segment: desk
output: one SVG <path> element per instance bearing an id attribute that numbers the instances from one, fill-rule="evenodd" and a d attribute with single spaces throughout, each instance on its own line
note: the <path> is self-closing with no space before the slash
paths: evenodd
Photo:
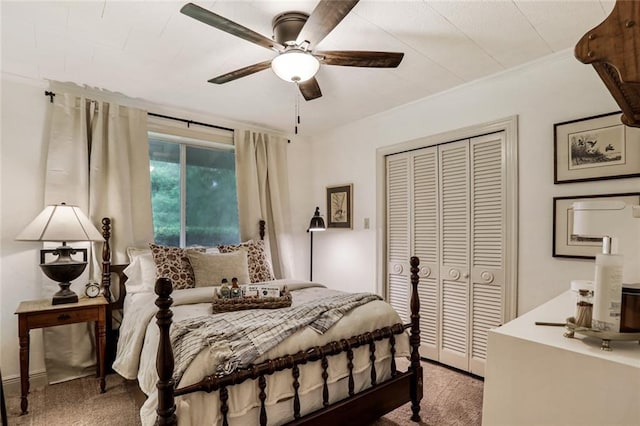
<path id="1" fill-rule="evenodd" d="M 105 368 L 104 364 L 106 341 L 105 327 L 106 323 L 106 308 L 108 304 L 105 298 L 100 296 L 92 299 L 88 298 L 82 298 L 76 303 L 52 305 L 50 299 L 42 300 L 22 301 L 15 312 L 18 316 L 19 328 L 20 362 L 21 396 L 21 412 L 26 415 L 28 406 L 29 380 L 29 348 L 30 344 L 29 331 L 33 329 L 77 323 L 95 321 L 96 354 L 97 360 L 97 375 L 100 379 L 100 389 L 103 394 L 105 390 Z"/>
<path id="2" fill-rule="evenodd" d="M 557 322 L 564 323 L 566 318 L 575 315 L 575 293 L 568 291 L 548 302 L 504 325 L 489 332 L 483 406 L 483 426 L 509 426 L 541 425 L 550 426 L 595 425 L 622 426 L 640 425 L 640 345 L 636 342 L 611 341 L 612 352 L 601 351 L 601 339 L 580 336 L 577 332 L 574 339 L 563 337 L 565 327 L 536 326 L 534 321 Z"/>

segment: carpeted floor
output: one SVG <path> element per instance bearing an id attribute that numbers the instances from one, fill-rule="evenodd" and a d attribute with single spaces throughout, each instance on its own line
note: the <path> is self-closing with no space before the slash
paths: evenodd
<path id="1" fill-rule="evenodd" d="M 422 421 L 418 423 L 410 422 L 411 412 L 410 404 L 406 404 L 391 412 L 375 422 L 372 426 L 394 426 L 409 425 L 432 426 L 481 426 L 484 380 L 438 364 L 423 361 L 423 396 L 420 413 Z"/>
<path id="2" fill-rule="evenodd" d="M 90 426 L 117 426 L 131 426 L 140 425 L 139 414 L 139 406 L 136 401 L 137 383 L 125 380 L 117 374 L 109 374 L 106 379 L 106 390 L 105 394 L 100 393 L 98 379 L 92 376 L 34 389 L 29 393 L 28 404 L 28 414 L 20 416 L 20 396 L 7 395 L 8 425 L 13 426 Z"/>
<path id="3" fill-rule="evenodd" d="M 29 397 L 29 413 L 23 416 L 20 415 L 20 397 L 13 395 L 7 397 L 8 424 L 24 426 L 91 426 L 95 425 L 108 426 L 133 426 L 140 425 L 138 411 L 141 404 L 136 384 L 125 380 L 115 374 L 107 375 L 107 392 L 100 395 L 98 381 L 93 376 L 31 390 Z M 392 426 L 409 425 L 432 426 L 477 426 L 481 424 L 483 380 L 434 363 L 423 362 L 424 372 L 424 397 L 421 403 L 421 423 L 410 422 L 411 411 L 410 404 L 404 405 L 375 422 L 372 426 Z"/>

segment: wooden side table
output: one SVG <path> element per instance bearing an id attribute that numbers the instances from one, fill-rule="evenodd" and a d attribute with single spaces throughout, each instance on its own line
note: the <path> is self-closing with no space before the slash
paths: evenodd
<path id="1" fill-rule="evenodd" d="M 106 310 L 108 303 L 104 297 L 100 296 L 95 298 L 82 298 L 76 303 L 52 305 L 51 299 L 27 301 L 21 302 L 16 311 L 19 321 L 20 368 L 21 388 L 21 412 L 26 415 L 28 406 L 29 380 L 29 348 L 30 344 L 29 331 L 33 329 L 76 323 L 95 321 L 97 375 L 100 379 L 101 394 L 105 392 L 105 368 L 104 364 L 106 341 Z"/>

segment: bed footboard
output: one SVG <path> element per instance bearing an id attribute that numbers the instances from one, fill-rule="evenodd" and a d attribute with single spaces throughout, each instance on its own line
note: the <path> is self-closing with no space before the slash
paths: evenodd
<path id="1" fill-rule="evenodd" d="M 419 356 L 420 335 L 419 322 L 418 271 L 419 259 L 413 256 L 410 260 L 412 293 L 411 300 L 411 324 L 398 324 L 314 347 L 307 350 L 266 361 L 221 377 L 207 376 L 197 383 L 176 390 L 173 379 L 174 359 L 169 334 L 173 314 L 170 308 L 173 301 L 171 297 L 172 287 L 169 279 L 161 278 L 156 281 L 155 291 L 158 296 L 156 303 L 159 309 L 156 318 L 160 333 L 156 365 L 159 379 L 157 385 L 158 392 L 157 425 L 177 425 L 175 397 L 199 391 L 220 391 L 220 409 L 223 419 L 223 425 L 227 425 L 228 399 L 228 387 L 250 379 L 257 380 L 260 391 L 260 425 L 268 424 L 265 402 L 266 376 L 282 370 L 291 370 L 294 391 L 292 420 L 288 425 L 324 425 L 332 423 L 351 424 L 370 422 L 407 402 L 411 402 L 412 414 L 411 421 L 420 422 L 420 402 L 423 396 L 422 383 L 423 374 Z M 323 408 L 302 417 L 298 391 L 299 365 L 315 361 L 321 361 L 323 384 Z M 327 378 L 328 356 L 346 352 L 349 372 L 347 398 L 330 405 Z M 359 393 L 354 393 L 353 363 L 353 349 L 368 345 L 371 364 L 371 387 Z M 375 342 L 384 339 L 389 339 L 391 355 L 391 378 L 379 384 L 375 364 Z M 410 329 L 411 363 L 406 373 L 397 371 L 395 363 L 395 335 L 403 333 L 405 329 Z"/>

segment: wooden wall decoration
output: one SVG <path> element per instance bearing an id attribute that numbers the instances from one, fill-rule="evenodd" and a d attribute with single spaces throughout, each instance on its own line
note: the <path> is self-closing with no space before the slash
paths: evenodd
<path id="1" fill-rule="evenodd" d="M 640 1 L 630 0 L 617 0 L 611 14 L 600 24 L 585 34 L 575 46 L 575 57 L 583 63 L 592 65 L 620 107 L 623 113 L 622 122 L 629 126 L 640 127 Z"/>

